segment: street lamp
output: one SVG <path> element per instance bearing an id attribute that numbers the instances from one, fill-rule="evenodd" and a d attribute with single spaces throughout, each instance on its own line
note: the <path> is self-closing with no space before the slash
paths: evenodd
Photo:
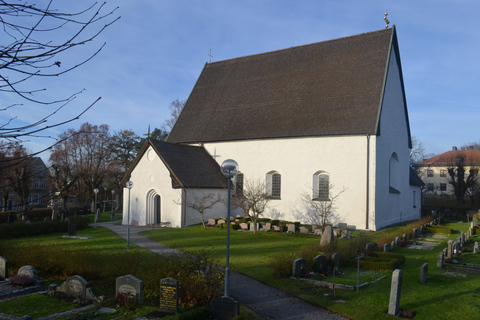
<path id="1" fill-rule="evenodd" d="M 94 228 L 96 228 L 97 216 L 97 194 L 99 190 L 100 189 L 96 188 L 93 190 L 95 194 L 94 212 Z"/>
<path id="2" fill-rule="evenodd" d="M 226 177 L 228 181 L 227 214 L 227 240 L 226 257 L 225 280 L 224 296 L 229 298 L 230 288 L 230 277 L 229 258 L 230 236 L 230 222 L 231 200 L 231 179 L 235 177 L 238 172 L 238 163 L 232 159 L 228 159 L 223 162 L 221 166 L 221 170 L 222 174 Z"/>
<path id="3" fill-rule="evenodd" d="M 130 235 L 130 191 L 133 186 L 133 182 L 132 181 L 128 181 L 126 182 L 126 186 L 128 189 L 128 202 L 127 227 L 127 244 L 126 248 L 130 248 L 129 245 L 130 239 L 129 241 Z"/>
<path id="4" fill-rule="evenodd" d="M 111 221 L 114 217 L 114 198 L 115 190 L 113 190 L 111 191 L 112 195 L 112 199 L 111 212 Z"/>

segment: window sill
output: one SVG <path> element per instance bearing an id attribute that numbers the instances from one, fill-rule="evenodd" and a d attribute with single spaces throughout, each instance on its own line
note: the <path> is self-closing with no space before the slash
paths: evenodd
<path id="1" fill-rule="evenodd" d="M 320 198 L 314 198 L 311 200 L 316 201 L 331 201 L 331 199 L 327 198 L 322 199 Z"/>
<path id="2" fill-rule="evenodd" d="M 268 198 L 266 199 L 275 200 L 281 200 L 281 197 L 277 197 L 269 196 L 265 198 Z"/>

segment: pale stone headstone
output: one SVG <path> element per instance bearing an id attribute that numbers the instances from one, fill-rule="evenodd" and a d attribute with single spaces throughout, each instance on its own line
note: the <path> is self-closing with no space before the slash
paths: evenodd
<path id="1" fill-rule="evenodd" d="M 402 240 L 398 235 L 395 239 L 395 245 L 397 246 Z"/>
<path id="2" fill-rule="evenodd" d="M 215 226 L 216 222 L 215 224 L 215 219 L 208 219 L 208 225 L 211 226 Z"/>
<path id="3" fill-rule="evenodd" d="M 333 253 L 331 257 L 337 267 L 340 267 L 340 254 L 338 253 Z"/>
<path id="4" fill-rule="evenodd" d="M 351 230 L 356 230 L 356 226 L 354 225 L 348 225 L 347 228 Z"/>
<path id="5" fill-rule="evenodd" d="M 217 224 L 221 224 L 226 223 L 226 221 L 222 219 L 221 219 L 219 220 L 218 220 Z"/>
<path id="6" fill-rule="evenodd" d="M 4 258 L 0 256 L 0 278 L 7 279 L 5 278 L 9 278 L 8 269 L 8 261 Z"/>
<path id="7" fill-rule="evenodd" d="M 347 226 L 347 223 L 338 223 L 338 228 L 344 229 L 342 228 L 347 228 L 348 224 Z"/>
<path id="8" fill-rule="evenodd" d="M 314 229 L 313 232 L 315 236 L 322 236 L 322 230 L 320 229 Z"/>
<path id="9" fill-rule="evenodd" d="M 403 238 L 402 236 L 403 239 L 401 239 L 405 242 L 408 241 L 408 235 L 407 234 L 403 234 Z"/>
<path id="10" fill-rule="evenodd" d="M 271 223 L 266 223 L 263 228 L 264 231 L 270 231 L 272 226 L 271 227 Z"/>
<path id="11" fill-rule="evenodd" d="M 280 232 L 281 230 L 281 228 L 279 226 L 275 225 L 273 225 L 273 230 L 277 232 Z"/>
<path id="12" fill-rule="evenodd" d="M 231 319 L 240 316 L 240 306 L 239 302 L 230 297 L 221 297 L 219 298 L 213 299 L 211 303 L 211 307 L 212 315 L 214 319 Z"/>
<path id="13" fill-rule="evenodd" d="M 397 316 L 399 312 L 400 298 L 401 294 L 402 274 L 402 270 L 398 269 L 395 269 L 392 274 L 390 297 L 388 310 L 388 314 L 393 316 Z"/>
<path id="14" fill-rule="evenodd" d="M 313 260 L 317 267 L 319 271 L 325 269 L 327 265 L 327 260 L 326 256 L 322 255 L 317 255 Z"/>
<path id="15" fill-rule="evenodd" d="M 479 242 L 476 241 L 474 244 L 474 254 L 478 254 L 479 252 Z"/>
<path id="16" fill-rule="evenodd" d="M 391 250 L 395 249 L 396 245 L 396 243 L 397 242 L 393 241 L 391 243 Z"/>
<path id="17" fill-rule="evenodd" d="M 444 252 L 440 252 L 439 255 L 437 262 L 437 268 L 442 269 L 444 268 L 445 258 L 445 256 Z"/>
<path id="18" fill-rule="evenodd" d="M 427 281 L 428 275 L 428 263 L 424 263 L 420 268 L 420 283 L 423 284 Z"/>
<path id="19" fill-rule="evenodd" d="M 38 282 L 40 280 L 38 272 L 33 266 L 29 265 L 25 265 L 20 268 L 17 273 L 19 275 L 27 276 L 32 279 Z"/>
<path id="20" fill-rule="evenodd" d="M 383 246 L 383 252 L 388 252 L 390 251 L 390 247 L 388 243 L 385 243 Z"/>
<path id="21" fill-rule="evenodd" d="M 328 246 L 332 244 L 334 240 L 333 230 L 332 226 L 326 226 L 321 238 L 320 245 L 324 245 Z"/>
<path id="22" fill-rule="evenodd" d="M 287 224 L 287 232 L 291 233 L 295 233 L 295 224 Z"/>
<path id="23" fill-rule="evenodd" d="M 302 276 L 305 272 L 307 269 L 307 260 L 302 258 L 298 258 L 300 259 L 296 259 L 293 263 L 292 274 L 293 277 L 302 277 Z"/>
<path id="24" fill-rule="evenodd" d="M 136 304 L 141 305 L 143 301 L 143 282 L 139 279 L 131 275 L 122 276 L 117 278 L 115 283 L 116 293 L 117 296 L 120 293 L 129 294 L 135 297 Z"/>
<path id="25" fill-rule="evenodd" d="M 453 255 L 453 240 L 448 240 L 447 245 L 447 258 L 451 259 Z"/>
<path id="26" fill-rule="evenodd" d="M 59 209 L 59 208 L 58 204 L 55 204 L 52 209 L 52 212 L 51 219 L 55 221 L 56 220 L 58 219 Z"/>
<path id="27" fill-rule="evenodd" d="M 56 291 L 65 293 L 71 297 L 78 298 L 83 301 L 96 301 L 97 299 L 93 294 L 86 280 L 82 277 L 78 275 L 73 275 L 75 276 L 70 277 L 60 286 L 56 290 Z"/>
<path id="28" fill-rule="evenodd" d="M 299 230 L 301 234 L 307 234 L 308 236 L 309 232 L 309 229 L 305 227 L 300 227 Z"/>
<path id="29" fill-rule="evenodd" d="M 248 230 L 248 224 L 244 223 L 240 223 L 240 228 L 243 230 Z"/>
<path id="30" fill-rule="evenodd" d="M 165 278 L 160 280 L 160 310 L 164 312 L 173 313 L 178 313 L 179 309 L 179 284 L 178 280 L 171 278 Z"/>
<path id="31" fill-rule="evenodd" d="M 418 238 L 418 232 L 419 234 L 418 229 L 419 228 L 413 228 L 412 231 L 413 239 Z"/>

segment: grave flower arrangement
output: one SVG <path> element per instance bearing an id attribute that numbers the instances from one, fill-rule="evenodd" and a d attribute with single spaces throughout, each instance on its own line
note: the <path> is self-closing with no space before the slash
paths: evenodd
<path id="1" fill-rule="evenodd" d="M 19 275 L 17 274 L 9 278 L 9 284 L 13 286 L 24 287 L 28 287 L 36 284 L 35 280 L 25 275 Z"/>

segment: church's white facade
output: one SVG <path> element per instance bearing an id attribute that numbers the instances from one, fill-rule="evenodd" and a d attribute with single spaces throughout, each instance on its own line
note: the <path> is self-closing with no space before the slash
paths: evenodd
<path id="1" fill-rule="evenodd" d="M 321 174 L 331 187 L 330 195 L 338 195 L 334 204 L 336 218 L 335 222 L 342 222 L 360 229 L 376 230 L 395 223 L 417 219 L 421 217 L 421 187 L 411 182 L 409 165 L 410 131 L 398 50 L 394 50 L 392 46 L 388 52 L 387 64 L 384 68 L 383 85 L 373 121 L 376 130 L 346 134 L 334 132 L 330 134 L 276 137 L 260 136 L 239 139 L 215 141 L 209 140 L 187 142 L 177 137 L 182 123 L 172 133 L 172 142 L 203 147 L 219 165 L 226 159 L 235 159 L 244 180 L 259 181 L 265 183 L 267 189 L 272 187 L 271 178 L 275 175 L 278 196 L 271 200 L 263 217 L 291 221 L 310 222 L 309 213 L 302 198 L 303 194 L 311 194 L 314 198 Z M 152 150 L 147 150 L 127 177 L 135 183 L 131 191 L 131 221 L 143 225 L 153 223 L 154 210 L 149 208 L 157 202 L 147 200 L 159 194 L 161 201 L 161 221 L 170 221 L 174 228 L 199 223 L 199 214 L 184 206 L 188 197 L 195 192 L 214 192 L 225 195 L 225 189 L 172 188 L 171 173 Z M 226 211 L 224 204 L 219 204 L 209 212 L 209 217 L 225 217 Z M 187 106 L 189 110 L 180 115 L 180 123 L 195 106 Z M 125 213 L 129 201 L 125 201 L 123 224 L 127 222 Z M 124 189 L 124 199 L 128 199 L 128 190 Z M 257 130 L 253 128 L 243 128 L 248 136 L 248 130 Z M 354 111 L 362 113 L 362 109 Z M 319 121 L 318 126 L 324 125 Z"/>

